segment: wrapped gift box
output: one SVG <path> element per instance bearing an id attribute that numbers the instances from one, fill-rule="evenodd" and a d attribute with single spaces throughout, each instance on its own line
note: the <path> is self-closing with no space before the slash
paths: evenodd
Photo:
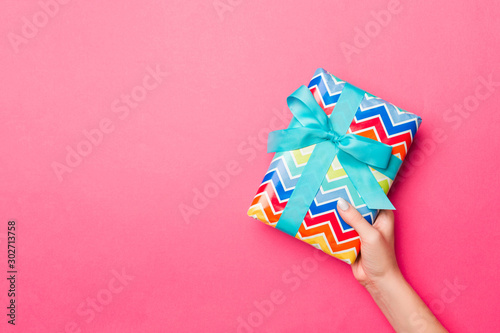
<path id="1" fill-rule="evenodd" d="M 354 262 L 360 250 L 360 240 L 357 232 L 341 219 L 337 211 L 337 200 L 343 198 L 350 203 L 372 224 L 379 210 L 369 208 L 356 189 L 337 157 L 335 157 L 328 170 L 297 232 L 295 237 L 331 255 L 348 263 Z M 381 142 L 392 147 L 392 154 L 402 161 L 404 160 L 421 122 L 421 118 L 366 92 L 346 133 L 365 137 Z M 275 228 L 302 174 L 315 147 L 313 145 L 304 148 L 276 153 L 248 211 L 249 215 Z M 335 112 L 335 107 L 346 83 L 322 69 L 318 69 L 307 87 L 328 117 Z M 394 180 L 370 167 L 370 170 L 381 188 L 387 194 Z"/>

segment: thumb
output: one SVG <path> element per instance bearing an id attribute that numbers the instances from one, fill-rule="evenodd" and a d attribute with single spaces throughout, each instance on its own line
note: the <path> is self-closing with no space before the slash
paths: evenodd
<path id="1" fill-rule="evenodd" d="M 379 231 L 382 235 L 389 243 L 394 244 L 394 213 L 390 210 L 381 210 L 378 215 L 373 225 L 373 227 Z"/>
<path id="2" fill-rule="evenodd" d="M 363 216 L 350 204 L 344 199 L 340 198 L 337 202 L 337 209 L 341 218 L 348 224 L 354 228 L 356 232 L 360 235 L 361 239 L 365 239 L 370 238 L 377 232 Z"/>

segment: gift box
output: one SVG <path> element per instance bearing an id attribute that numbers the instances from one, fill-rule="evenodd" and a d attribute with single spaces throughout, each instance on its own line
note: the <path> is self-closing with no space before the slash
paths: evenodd
<path id="1" fill-rule="evenodd" d="M 369 223 L 373 223 L 380 209 L 394 209 L 387 196 L 402 162 L 405 158 L 421 122 L 421 118 L 339 79 L 323 69 L 318 69 L 307 87 L 303 86 L 286 99 L 289 107 L 294 116 L 287 129 L 269 133 L 268 151 L 276 153 L 248 211 L 248 215 L 297 238 L 332 256 L 349 263 L 353 263 L 360 251 L 360 239 L 356 231 L 340 218 L 337 209 L 337 201 L 342 198 L 351 203 Z"/>

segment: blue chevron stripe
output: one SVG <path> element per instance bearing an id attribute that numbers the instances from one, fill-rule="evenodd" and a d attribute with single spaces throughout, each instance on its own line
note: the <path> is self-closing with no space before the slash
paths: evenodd
<path id="1" fill-rule="evenodd" d="M 355 206 L 364 205 L 364 201 L 360 198 L 357 191 L 348 177 L 336 180 L 329 182 L 325 179 L 321 186 L 324 191 L 329 193 L 322 193 L 319 190 L 315 198 L 319 204 L 338 198 L 336 192 L 331 190 L 347 186 L 349 192 L 351 193 L 353 202 Z"/>
<path id="2" fill-rule="evenodd" d="M 324 205 L 319 206 L 318 207 L 314 201 L 313 202 L 309 209 L 312 215 L 335 211 L 336 212 L 341 224 L 344 231 L 352 230 L 353 228 L 346 223 L 340 216 L 337 209 L 337 201 L 332 202 Z M 372 210 L 365 206 L 358 208 L 357 209 L 366 220 L 371 224 L 373 224 L 373 216 L 375 216 L 377 212 L 376 210 Z M 338 196 L 343 198 L 347 201 L 349 201 L 347 194 L 344 189 L 344 194 Z"/>
<path id="3" fill-rule="evenodd" d="M 417 131 L 418 127 L 416 119 L 412 119 L 415 121 L 393 125 L 385 107 L 381 104 L 380 106 L 367 110 L 363 111 L 359 109 L 354 117 L 359 121 L 378 115 L 382 118 L 383 123 L 386 130 L 389 135 L 398 134 L 409 130 L 412 134 L 412 137 L 414 137 Z M 405 120 L 409 120 L 413 117 L 408 116 Z"/>
<path id="4" fill-rule="evenodd" d="M 271 163 L 270 171 L 265 175 L 264 180 L 265 181 L 272 179 L 277 172 L 277 176 L 281 176 L 281 180 L 286 188 L 292 190 L 296 185 L 298 181 L 299 177 L 292 179 L 291 179 L 285 166 L 283 161 L 281 159 Z M 278 181 L 280 180 L 278 177 Z"/>
<path id="5" fill-rule="evenodd" d="M 275 171 L 272 172 L 267 174 L 262 182 L 263 183 L 270 181 L 274 185 L 275 191 L 277 195 L 279 200 L 282 201 L 290 198 L 291 195 L 293 191 L 293 189 L 287 190 L 283 187 L 283 185 L 280 180 L 278 173 Z"/>
<path id="6" fill-rule="evenodd" d="M 319 91 L 322 96 L 325 106 L 330 106 L 336 103 L 338 100 L 340 96 L 341 90 L 337 92 L 332 95 L 330 95 L 323 79 L 322 80 L 322 76 L 318 76 L 318 77 L 313 78 L 310 82 L 308 87 L 310 88 L 316 86 L 317 86 Z M 342 83 L 342 88 L 344 84 L 345 83 Z M 339 85 L 336 86 L 340 86 L 340 83 Z"/>

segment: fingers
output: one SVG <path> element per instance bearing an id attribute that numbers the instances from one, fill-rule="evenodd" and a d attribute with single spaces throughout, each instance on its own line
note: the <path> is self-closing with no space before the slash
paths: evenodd
<path id="1" fill-rule="evenodd" d="M 376 229 L 380 231 L 384 238 L 391 243 L 395 242 L 394 241 L 394 213 L 390 210 L 381 210 L 375 221 L 373 225 Z"/>
<path id="2" fill-rule="evenodd" d="M 377 232 L 363 217 L 355 208 L 342 198 L 340 198 L 337 203 L 338 211 L 342 219 L 348 224 L 353 227 L 360 236 L 362 240 L 372 238 Z"/>

